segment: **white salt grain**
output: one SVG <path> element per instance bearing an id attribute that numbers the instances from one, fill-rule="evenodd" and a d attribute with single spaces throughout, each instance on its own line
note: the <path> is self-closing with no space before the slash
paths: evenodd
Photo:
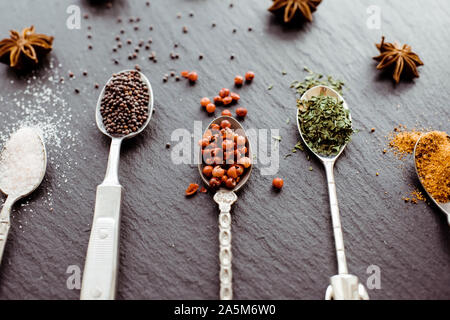
<path id="1" fill-rule="evenodd" d="M 46 169 L 46 156 L 43 144 L 36 129 L 30 128 L 22 128 L 13 134 L 6 143 L 2 151 L 0 158 L 0 189 L 5 193 L 9 195 L 24 195 L 32 191 L 36 185 L 40 184 Z"/>

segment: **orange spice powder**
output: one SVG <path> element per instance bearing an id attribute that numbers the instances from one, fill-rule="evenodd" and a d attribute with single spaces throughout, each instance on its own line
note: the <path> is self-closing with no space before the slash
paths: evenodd
<path id="1" fill-rule="evenodd" d="M 423 135 L 423 136 L 417 146 L 416 153 L 416 157 L 415 161 L 419 176 L 424 187 L 438 202 L 445 203 L 450 201 L 450 137 L 444 132 L 433 131 Z"/>

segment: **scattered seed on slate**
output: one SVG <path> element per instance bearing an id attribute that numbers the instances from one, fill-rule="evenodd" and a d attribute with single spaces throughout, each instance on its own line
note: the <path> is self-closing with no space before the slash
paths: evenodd
<path id="1" fill-rule="evenodd" d="M 117 21 L 117 23 L 122 23 L 122 19 L 120 18 L 118 18 Z"/>
<path id="2" fill-rule="evenodd" d="M 250 33 L 252 31 L 252 27 L 249 27 L 248 30 Z"/>
<path id="3" fill-rule="evenodd" d="M 231 55 L 230 58 L 232 60 L 236 57 L 233 55 Z"/>
<path id="4" fill-rule="evenodd" d="M 141 69 L 139 65 L 137 63 L 134 68 L 136 69 L 134 70 L 141 71 Z"/>
<path id="5" fill-rule="evenodd" d="M 83 18 L 84 16 L 84 19 L 88 19 L 89 17 L 89 15 L 88 14 L 84 14 Z"/>
<path id="6" fill-rule="evenodd" d="M 175 76 L 175 72 L 173 71 L 171 71 L 170 74 L 171 77 L 174 77 Z"/>
<path id="7" fill-rule="evenodd" d="M 150 97 L 148 92 L 148 88 L 141 78 L 139 73 L 135 71 L 129 71 L 117 74 L 113 74 L 111 81 L 107 84 L 101 101 L 100 112 L 107 132 L 116 135 L 126 135 L 130 133 L 135 132 L 141 128 L 148 118 L 148 105 Z"/>
<path id="8" fill-rule="evenodd" d="M 170 143 L 166 143 L 166 147 L 168 150 L 171 146 L 171 144 Z"/>
<path id="9" fill-rule="evenodd" d="M 92 35 L 91 34 L 87 34 L 87 38 L 90 39 L 92 38 Z"/>
<path id="10" fill-rule="evenodd" d="M 120 41 L 117 45 L 118 48 L 122 48 L 122 44 Z"/>
<path id="11" fill-rule="evenodd" d="M 182 13 L 177 13 L 177 18 L 180 19 L 182 15 L 180 14 Z"/>
<path id="12" fill-rule="evenodd" d="M 136 18 L 136 22 L 140 22 L 141 19 L 138 17 Z"/>
<path id="13" fill-rule="evenodd" d="M 113 47 L 112 51 L 115 52 L 117 52 L 117 48 L 115 47 Z"/>
<path id="14" fill-rule="evenodd" d="M 125 30 L 121 29 L 120 32 L 122 34 L 126 33 L 125 32 Z"/>
<path id="15" fill-rule="evenodd" d="M 146 3 L 146 6 L 150 6 L 150 2 L 148 0 Z"/>
<path id="16" fill-rule="evenodd" d="M 189 14 L 190 17 L 193 17 L 194 15 L 193 11 L 192 13 L 191 11 Z"/>
<path id="17" fill-rule="evenodd" d="M 177 75 L 175 78 L 176 81 L 179 81 L 180 79 L 181 78 Z"/>
<path id="18" fill-rule="evenodd" d="M 199 56 L 199 60 L 202 60 L 203 59 L 203 55 L 200 54 Z"/>
<path id="19" fill-rule="evenodd" d="M 212 27 L 216 27 L 216 23 L 214 21 L 212 24 Z"/>
<path id="20" fill-rule="evenodd" d="M 154 30 L 153 29 L 153 25 L 150 25 L 149 28 L 150 31 Z"/>
<path id="21" fill-rule="evenodd" d="M 88 75 L 87 71 L 83 71 L 83 76 L 87 76 Z"/>
<path id="22" fill-rule="evenodd" d="M 87 29 L 90 30 L 93 28 L 90 26 L 88 26 Z"/>
<path id="23" fill-rule="evenodd" d="M 237 30 L 235 28 L 231 31 L 234 33 L 236 33 Z"/>
<path id="24" fill-rule="evenodd" d="M 89 50 L 92 50 L 93 48 L 92 44 L 91 46 L 90 44 L 88 47 Z"/>
<path id="25" fill-rule="evenodd" d="M 184 25 L 182 29 L 183 33 L 187 33 L 188 32 L 188 28 L 185 26 Z"/>
<path id="26" fill-rule="evenodd" d="M 149 38 L 147 42 L 150 44 L 152 43 L 152 38 Z"/>
<path id="27" fill-rule="evenodd" d="M 119 64 L 119 61 L 115 59 L 114 62 L 114 64 L 117 64 L 115 65 Z"/>
<path id="28" fill-rule="evenodd" d="M 127 43 L 129 46 L 132 42 L 132 40 L 130 39 L 129 40 L 128 38 Z"/>
<path id="29" fill-rule="evenodd" d="M 76 88 L 74 91 L 77 95 L 78 94 L 80 93 L 80 90 Z"/>
<path id="30" fill-rule="evenodd" d="M 140 28 L 138 26 L 134 26 L 134 30 L 136 31 Z"/>
<path id="31" fill-rule="evenodd" d="M 98 89 L 99 88 L 99 84 L 97 83 L 95 83 L 94 86 L 95 89 Z"/>
<path id="32" fill-rule="evenodd" d="M 74 73 L 73 72 L 69 72 L 68 74 L 70 78 L 73 78 L 74 77 Z"/>

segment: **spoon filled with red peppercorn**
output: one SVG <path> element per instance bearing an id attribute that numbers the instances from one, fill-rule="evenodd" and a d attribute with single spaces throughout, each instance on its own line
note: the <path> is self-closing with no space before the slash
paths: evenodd
<path id="1" fill-rule="evenodd" d="M 243 128 L 239 122 L 234 118 L 229 116 L 222 116 L 212 121 L 204 133 L 202 138 L 199 142 L 200 146 L 200 159 L 198 167 L 201 178 L 210 189 L 215 191 L 214 200 L 219 206 L 220 211 L 219 218 L 219 238 L 220 250 L 219 254 L 220 264 L 220 300 L 232 300 L 232 275 L 231 228 L 231 205 L 237 200 L 237 196 L 235 192 L 242 188 L 249 178 L 252 170 L 252 166 L 250 144 Z"/>
<path id="2" fill-rule="evenodd" d="M 105 178 L 97 188 L 95 209 L 83 275 L 81 294 L 81 299 L 115 299 L 116 283 L 118 269 L 120 218 L 120 214 L 122 195 L 122 187 L 119 182 L 118 173 L 121 145 L 123 140 L 134 137 L 143 131 L 149 123 L 153 110 L 153 94 L 150 82 L 142 73 L 134 70 L 125 70 L 113 75 L 103 89 L 98 100 L 96 110 L 96 122 L 100 131 L 112 139 Z"/>

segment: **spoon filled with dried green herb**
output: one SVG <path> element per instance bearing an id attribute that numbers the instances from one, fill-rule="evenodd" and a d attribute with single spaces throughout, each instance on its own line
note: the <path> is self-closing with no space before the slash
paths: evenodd
<path id="1" fill-rule="evenodd" d="M 346 261 L 343 238 L 343 234 L 340 219 L 334 175 L 334 164 L 351 138 L 353 132 L 350 111 L 345 101 L 339 93 L 327 86 L 320 85 L 308 89 L 297 101 L 297 123 L 301 138 L 309 150 L 317 156 L 325 167 L 328 184 L 329 196 L 339 274 L 331 277 L 325 296 L 326 300 L 350 300 L 369 299 L 367 292 L 356 276 L 349 274 Z"/>

